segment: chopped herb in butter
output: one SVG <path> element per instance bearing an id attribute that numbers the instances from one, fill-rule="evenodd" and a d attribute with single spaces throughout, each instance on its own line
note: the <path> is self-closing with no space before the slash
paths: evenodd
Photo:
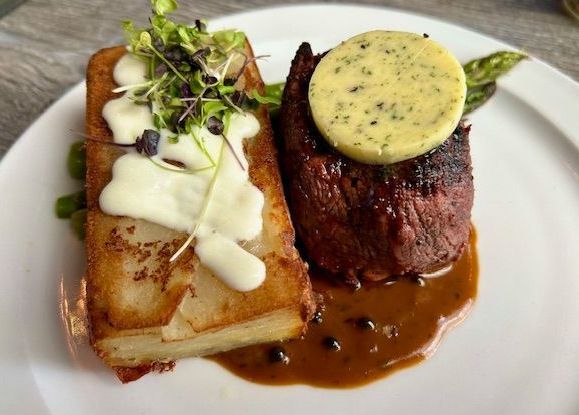
<path id="1" fill-rule="evenodd" d="M 426 153 L 443 142 L 454 130 L 462 114 L 466 91 L 465 75 L 461 65 L 449 51 L 439 44 L 421 35 L 404 32 L 373 31 L 353 37 L 330 51 L 318 64 L 309 85 L 309 100 L 314 120 L 322 135 L 340 152 L 360 162 L 371 164 L 390 164 Z"/>

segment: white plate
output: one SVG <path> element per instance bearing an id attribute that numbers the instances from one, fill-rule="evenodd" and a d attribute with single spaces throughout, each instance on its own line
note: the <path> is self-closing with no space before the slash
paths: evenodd
<path id="1" fill-rule="evenodd" d="M 1 414 L 94 414 L 177 413 L 204 414 L 315 413 L 476 414 L 578 414 L 579 408 L 579 89 L 579 85 L 538 60 L 524 62 L 501 81 L 498 94 L 472 117 L 472 150 L 476 189 L 474 221 L 478 230 L 481 266 L 479 298 L 471 316 L 447 337 L 433 359 L 357 390 L 328 390 L 302 386 L 278 387 L 259 386 L 239 379 L 212 362 L 200 359 L 181 360 L 172 374 L 151 375 L 123 387 L 85 345 L 68 345 L 59 316 L 61 289 L 67 298 L 74 298 L 83 269 L 82 248 L 65 223 L 54 218 L 52 211 L 55 197 L 78 187 L 66 174 L 64 161 L 68 146 L 75 138 L 69 131 L 83 129 L 84 86 L 79 84 L 48 110 L 18 141 L 0 165 L 2 283 L 0 290 L 1 363 L 0 404 Z M 237 27 L 247 31 L 257 53 L 273 55 L 262 67 L 266 81 L 283 80 L 299 42 L 308 40 L 316 51 L 323 51 L 351 35 L 371 29 L 384 28 L 427 33 L 450 48 L 463 62 L 509 46 L 465 29 L 420 16 L 387 9 L 329 5 L 315 5 L 268 9 L 217 19 L 211 27 Z"/>

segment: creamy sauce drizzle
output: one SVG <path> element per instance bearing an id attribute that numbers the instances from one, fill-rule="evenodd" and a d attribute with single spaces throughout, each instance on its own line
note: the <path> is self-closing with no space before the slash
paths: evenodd
<path id="1" fill-rule="evenodd" d="M 110 101 L 105 104 L 102 114 L 113 134 L 114 142 L 121 144 L 131 144 L 135 142 L 136 138 L 142 134 L 145 129 L 155 129 L 151 112 L 147 105 L 136 105 L 133 101 L 133 95 L 130 90 L 118 98 Z M 138 85 L 146 82 L 146 63 L 129 54 L 125 54 L 115 66 L 113 73 L 113 77 L 116 83 L 120 86 Z"/>
<path id="2" fill-rule="evenodd" d="M 227 285 L 238 291 L 249 291 L 259 287 L 265 278 L 266 272 L 264 262 L 242 248 L 238 243 L 251 240 L 259 236 L 262 229 L 262 209 L 265 201 L 262 192 L 250 182 L 248 171 L 248 163 L 243 152 L 243 140 L 257 134 L 260 128 L 259 121 L 251 114 L 232 114 L 228 129 L 225 133 L 232 149 L 227 144 L 223 137 L 214 135 L 205 128 L 198 128 L 189 135 L 180 135 L 176 143 L 170 141 L 172 133 L 164 129 L 160 131 L 160 139 L 157 154 L 150 158 L 131 150 L 114 162 L 112 181 L 103 189 L 99 200 L 101 208 L 107 214 L 143 219 L 173 229 L 195 235 L 196 241 L 195 251 L 200 261 Z M 113 133 L 115 143 L 131 144 L 147 129 L 154 129 L 152 114 L 148 106 L 134 104 L 130 90 L 121 97 L 107 103 L 103 110 L 103 115 Z M 114 80 L 121 86 L 135 85 L 145 82 L 146 64 L 127 53 L 114 68 Z M 200 150 L 200 142 L 216 165 L 212 167 L 211 160 Z M 186 167 L 180 168 L 166 161 L 178 162 Z"/>

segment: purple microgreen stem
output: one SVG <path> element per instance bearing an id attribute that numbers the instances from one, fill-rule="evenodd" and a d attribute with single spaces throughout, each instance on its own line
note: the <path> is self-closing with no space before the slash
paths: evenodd
<path id="1" fill-rule="evenodd" d="M 237 154 L 234 148 L 231 143 L 228 139 L 225 134 L 223 134 L 221 135 L 226 144 L 238 163 L 241 169 L 244 171 L 246 170 L 240 158 Z"/>
<path id="2" fill-rule="evenodd" d="M 188 83 L 187 79 L 181 74 L 175 66 L 164 57 L 161 53 L 157 51 L 153 45 L 152 44 L 148 46 L 155 54 L 160 59 L 180 78 L 183 82 Z"/>

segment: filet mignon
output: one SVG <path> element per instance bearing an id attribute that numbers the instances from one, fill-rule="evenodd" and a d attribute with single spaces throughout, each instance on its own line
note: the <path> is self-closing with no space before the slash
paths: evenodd
<path id="1" fill-rule="evenodd" d="M 389 276 L 433 271 L 458 259 L 468 242 L 473 194 L 469 140 L 469 127 L 461 123 L 445 142 L 427 154 L 408 160 L 385 166 L 366 165 L 352 160 L 332 149 L 318 131 L 311 117 L 308 101 L 309 81 L 322 55 L 314 55 L 309 44 L 303 42 L 293 60 L 283 96 L 280 113 L 281 151 L 282 167 L 286 176 L 288 200 L 295 227 L 308 257 L 320 267 L 346 280 L 379 280 Z"/>

